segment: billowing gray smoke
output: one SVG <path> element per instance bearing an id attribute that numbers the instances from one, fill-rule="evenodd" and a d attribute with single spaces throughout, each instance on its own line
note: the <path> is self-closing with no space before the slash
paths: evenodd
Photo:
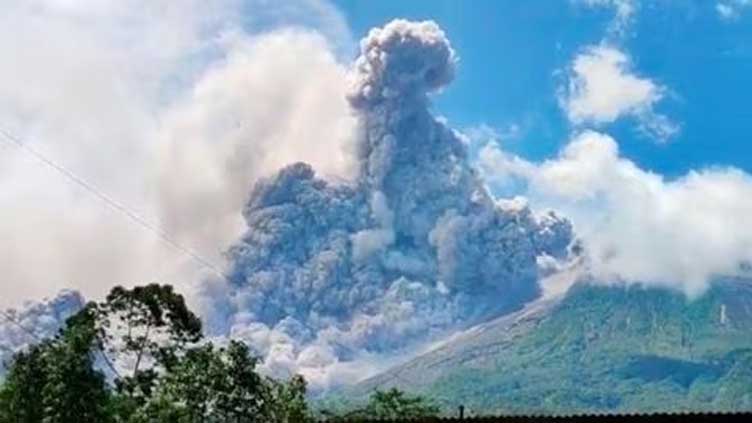
<path id="1" fill-rule="evenodd" d="M 84 298 L 77 292 L 69 290 L 63 290 L 56 297 L 38 302 L 28 302 L 18 309 L 5 310 L 0 318 L 0 377 L 4 372 L 5 364 L 9 361 L 15 352 L 48 337 L 55 335 L 60 327 L 65 323 L 66 319 L 80 310 L 84 305 Z"/>
<path id="2" fill-rule="evenodd" d="M 321 179 L 308 164 L 295 163 L 255 185 L 243 212 L 248 230 L 229 251 L 230 266 L 226 281 L 211 280 L 202 285 L 209 312 L 204 312 L 212 334 L 245 338 L 264 358 L 264 366 L 273 373 L 302 372 L 316 387 L 352 380 L 349 371 L 365 377 L 374 358 L 392 357 L 436 336 L 518 307 L 538 295 L 541 264 L 568 260 L 573 239 L 571 224 L 551 213 L 539 216 L 515 202 L 493 199 L 468 163 L 466 147 L 459 135 L 429 114 L 429 95 L 450 83 L 455 72 L 457 58 L 443 32 L 432 22 L 417 23 L 397 20 L 370 32 L 361 43 L 361 53 L 352 71 L 348 99 L 360 125 L 356 141 L 360 174 L 352 183 L 336 183 Z"/>

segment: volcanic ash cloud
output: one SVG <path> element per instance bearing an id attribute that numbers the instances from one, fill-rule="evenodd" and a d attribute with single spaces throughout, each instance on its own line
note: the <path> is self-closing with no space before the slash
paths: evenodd
<path id="1" fill-rule="evenodd" d="M 397 20 L 373 30 L 361 42 L 361 52 L 350 73 L 348 100 L 360 124 L 355 142 L 359 173 L 352 183 L 335 183 L 318 177 L 309 164 L 295 163 L 256 183 L 242 212 L 248 229 L 228 251 L 230 262 L 226 280 L 207 280 L 203 285 L 208 329 L 214 335 L 241 338 L 258 350 L 268 371 L 280 375 L 301 372 L 318 388 L 364 376 L 370 364 L 416 347 L 423 341 L 513 309 L 539 295 L 538 280 L 543 270 L 539 263 L 569 260 L 573 236 L 569 222 L 551 213 L 537 215 L 518 202 L 493 199 L 468 163 L 466 148 L 457 133 L 429 114 L 429 96 L 450 83 L 456 71 L 457 58 L 443 31 L 434 23 Z"/>
<path id="2" fill-rule="evenodd" d="M 4 310 L 0 323 L 0 377 L 6 372 L 5 367 L 15 353 L 24 349 L 30 345 L 36 343 L 40 340 L 54 336 L 65 321 L 83 307 L 85 302 L 83 297 L 77 291 L 63 290 L 53 298 L 28 302 L 18 309 Z"/>

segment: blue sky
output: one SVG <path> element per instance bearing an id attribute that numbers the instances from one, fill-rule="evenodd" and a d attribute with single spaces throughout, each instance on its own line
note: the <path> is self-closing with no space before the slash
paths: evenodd
<path id="1" fill-rule="evenodd" d="M 551 157 L 566 143 L 572 128 L 557 101 L 557 88 L 562 82 L 561 72 L 587 46 L 607 42 L 631 57 L 633 73 L 663 86 L 667 92 L 655 108 L 681 127 L 679 133 L 666 142 L 659 142 L 637 130 L 633 119 L 621 119 L 598 128 L 618 139 L 622 155 L 644 168 L 673 178 L 694 169 L 727 164 L 752 172 L 752 159 L 748 145 L 752 131 L 752 109 L 747 105 L 752 91 L 752 12 L 739 5 L 735 17 L 723 18 L 716 2 L 695 0 L 643 2 L 639 5 L 622 35 L 609 37 L 608 30 L 615 20 L 616 7 L 591 7 L 572 1 L 475 1 L 471 3 L 446 0 L 409 2 L 400 1 L 356 2 L 338 0 L 336 4 L 342 11 L 356 36 L 395 17 L 436 20 L 447 33 L 461 59 L 457 80 L 434 102 L 437 112 L 448 117 L 453 126 L 466 127 L 484 123 L 504 134 L 513 124 L 519 128 L 518 134 L 503 140 L 505 149 L 532 160 Z"/>

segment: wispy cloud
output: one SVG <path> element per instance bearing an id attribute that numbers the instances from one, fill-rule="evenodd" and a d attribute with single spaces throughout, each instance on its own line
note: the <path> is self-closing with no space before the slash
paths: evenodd
<path id="1" fill-rule="evenodd" d="M 721 0 L 716 3 L 716 10 L 718 15 L 721 19 L 729 21 L 734 20 L 740 17 L 741 13 L 748 7 L 752 7 L 752 0 Z"/>
<path id="2" fill-rule="evenodd" d="M 577 3 L 590 7 L 604 7 L 611 8 L 614 12 L 614 16 L 608 27 L 609 36 L 618 37 L 623 36 L 632 23 L 638 11 L 640 4 L 640 0 L 573 0 Z"/>

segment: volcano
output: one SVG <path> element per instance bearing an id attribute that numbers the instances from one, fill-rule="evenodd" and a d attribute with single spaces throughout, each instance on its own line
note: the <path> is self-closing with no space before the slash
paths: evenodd
<path id="1" fill-rule="evenodd" d="M 685 411 L 740 411 L 752 409 L 752 289 L 749 280 L 723 279 L 715 281 L 705 296 L 692 300 L 672 291 L 636 286 L 607 286 L 591 283 L 577 283 L 563 296 L 536 300 L 519 311 L 474 327 L 450 338 L 424 354 L 350 388 L 343 397 L 355 402 L 376 389 L 398 388 L 431 396 L 451 410 L 462 405 L 477 413 L 551 413 Z"/>

